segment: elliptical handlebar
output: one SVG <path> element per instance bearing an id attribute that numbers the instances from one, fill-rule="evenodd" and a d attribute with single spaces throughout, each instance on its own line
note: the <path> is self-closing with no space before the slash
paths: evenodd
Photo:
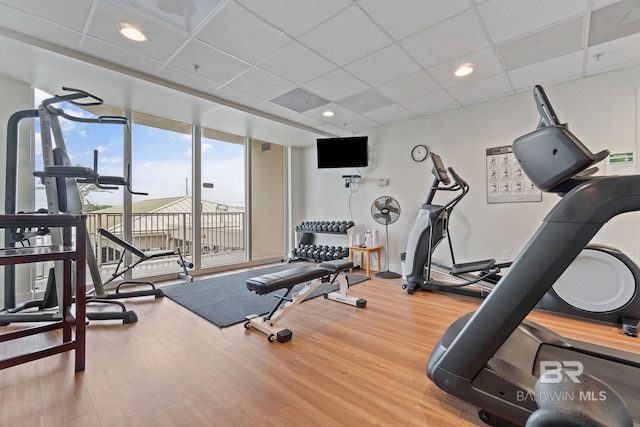
<path id="1" fill-rule="evenodd" d="M 468 193 L 470 188 L 467 182 L 459 175 L 455 171 L 452 167 L 448 167 L 449 172 L 453 178 L 456 187 L 458 187 L 461 189 L 461 193 L 456 197 L 449 202 L 446 206 L 447 209 L 451 209 Z"/>
<path id="2" fill-rule="evenodd" d="M 469 189 L 468 183 L 450 167 L 445 168 L 445 167 L 440 156 L 432 152 L 431 157 L 434 164 L 432 171 L 434 176 L 434 180 L 427 198 L 424 204 L 432 204 L 434 198 L 437 191 L 458 191 L 459 193 L 444 205 L 444 209 L 450 210 L 452 208 L 468 193 Z M 449 179 L 449 175 L 453 177 L 453 182 Z M 443 186 L 439 185 L 442 183 L 446 184 Z"/>
<path id="3" fill-rule="evenodd" d="M 448 170 L 457 185 L 461 187 L 465 193 L 469 191 L 469 186 L 467 182 L 459 175 L 458 175 L 452 167 L 448 167 Z"/>

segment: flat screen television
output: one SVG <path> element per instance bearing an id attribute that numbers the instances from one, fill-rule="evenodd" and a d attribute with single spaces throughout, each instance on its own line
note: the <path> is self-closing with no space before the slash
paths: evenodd
<path id="1" fill-rule="evenodd" d="M 317 162 L 318 168 L 335 168 L 364 167 L 368 166 L 368 136 L 358 136 L 356 137 L 351 137 L 329 138 L 317 139 Z"/>

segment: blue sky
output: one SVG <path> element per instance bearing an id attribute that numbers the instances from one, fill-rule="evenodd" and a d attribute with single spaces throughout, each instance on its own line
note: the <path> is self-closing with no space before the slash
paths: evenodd
<path id="1" fill-rule="evenodd" d="M 149 196 L 134 196 L 134 201 L 146 198 L 160 198 L 186 195 L 187 189 L 191 195 L 191 136 L 161 129 L 132 124 L 133 144 L 133 191 L 149 192 Z M 125 167 L 123 160 L 123 126 L 112 124 L 88 124 L 70 121 L 61 118 L 60 122 L 69 155 L 73 165 L 93 166 L 93 151 L 98 149 L 99 155 L 98 172 L 102 175 L 124 176 Z M 202 181 L 214 183 L 214 188 L 202 188 L 203 199 L 233 206 L 244 206 L 244 147 L 240 145 L 203 138 L 202 155 Z M 88 199 L 94 204 L 122 205 L 121 191 L 93 192 Z M 36 170 L 42 170 L 41 144 L 39 121 L 35 119 L 36 143 Z M 68 114 L 91 118 L 90 114 L 70 104 L 60 104 Z M 37 90 L 35 96 L 36 106 L 49 95 Z M 44 190 L 36 190 L 36 198 L 40 200 L 44 197 Z"/>

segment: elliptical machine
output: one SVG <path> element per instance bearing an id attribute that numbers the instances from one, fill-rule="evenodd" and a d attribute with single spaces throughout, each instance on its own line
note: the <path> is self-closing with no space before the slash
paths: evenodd
<path id="1" fill-rule="evenodd" d="M 451 292 L 476 297 L 485 297 L 493 286 L 493 282 L 483 282 L 499 273 L 501 268 L 508 267 L 510 263 L 499 264 L 493 259 L 457 264 L 455 258 L 449 230 L 449 218 L 455 206 L 465 197 L 469 190 L 469 184 L 457 174 L 453 168 L 445 168 L 440 156 L 435 153 L 430 153 L 433 164 L 432 172 L 434 179 L 426 200 L 422 206 L 409 234 L 405 256 L 406 282 L 402 286 L 409 294 L 413 294 L 416 290 L 441 291 Z M 448 281 L 438 280 L 432 277 L 432 255 L 439 244 L 446 236 L 453 265 L 449 273 L 459 279 L 454 281 Z M 456 194 L 444 205 L 432 204 L 438 191 L 452 192 Z M 474 277 L 464 277 L 464 274 L 477 273 Z M 464 288 L 473 284 L 478 286 L 474 289 Z M 450 175 L 453 179 L 453 184 Z"/>
<path id="2" fill-rule="evenodd" d="M 558 120 L 541 87 L 536 85 L 534 93 L 541 119 L 536 130 L 517 139 L 513 145 L 514 152 L 524 171 L 534 184 L 543 191 L 558 193 L 563 197 L 547 216 L 538 230 L 478 310 L 461 317 L 446 330 L 434 348 L 427 366 L 427 376 L 443 390 L 480 408 L 481 419 L 489 424 L 538 426 L 545 425 L 640 425 L 640 355 L 565 338 L 525 318 L 606 222 L 622 213 L 640 211 L 640 175 L 622 176 L 592 176 L 584 172 L 608 156 L 608 150 L 593 154 Z"/>
<path id="3" fill-rule="evenodd" d="M 449 226 L 449 219 L 454 208 L 469 191 L 469 185 L 452 167 L 445 168 L 440 156 L 432 152 L 434 182 L 410 232 L 405 255 L 406 283 L 401 286 L 410 294 L 418 290 L 445 292 L 485 299 L 500 278 L 501 270 L 510 266 L 512 262 L 498 263 L 493 259 L 457 264 L 455 259 Z M 626 335 L 636 337 L 640 328 L 640 268 L 620 250 L 602 245 L 591 244 L 584 248 L 575 260 L 537 304 L 536 308 L 619 325 Z M 434 268 L 432 256 L 436 248 L 446 235 L 453 267 L 444 273 L 445 268 Z M 455 196 L 443 205 L 432 204 L 438 191 L 454 192 Z M 441 275 L 448 274 L 449 280 L 433 277 L 434 270 Z M 585 287 L 589 287 L 589 292 L 584 292 Z M 610 280 L 614 276 L 619 280 Z"/>

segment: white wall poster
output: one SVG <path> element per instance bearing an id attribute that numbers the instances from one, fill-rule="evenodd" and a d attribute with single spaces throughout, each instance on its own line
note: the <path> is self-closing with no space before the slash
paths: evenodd
<path id="1" fill-rule="evenodd" d="M 522 170 L 512 150 L 512 146 L 504 146 L 500 147 L 486 148 L 487 182 L 487 203 L 504 203 L 542 201 L 542 196 L 541 191 L 536 188 L 527 177 Z"/>

